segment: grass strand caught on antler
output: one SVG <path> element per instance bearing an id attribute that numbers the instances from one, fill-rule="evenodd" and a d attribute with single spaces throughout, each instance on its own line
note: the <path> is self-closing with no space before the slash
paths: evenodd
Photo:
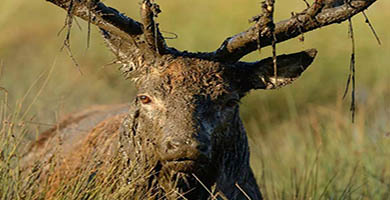
<path id="1" fill-rule="evenodd" d="M 356 74 L 355 67 L 356 58 L 355 51 L 356 53 L 355 46 L 355 40 L 353 28 L 352 21 L 351 19 L 348 20 L 349 26 L 349 36 L 351 40 L 352 45 L 352 49 L 350 61 L 350 66 L 349 70 L 350 70 L 347 81 L 346 88 L 344 93 L 343 98 L 345 98 L 349 90 L 350 84 L 352 88 L 351 95 L 351 101 L 350 108 L 352 119 L 352 121 L 354 124 L 355 118 L 356 104 L 355 99 L 356 93 L 355 87 L 356 88 L 355 72 Z"/>
<path id="2" fill-rule="evenodd" d="M 381 41 L 377 33 L 376 32 L 374 27 L 370 21 L 366 13 L 364 11 L 362 12 L 365 19 L 366 24 L 367 23 L 371 30 L 374 36 L 378 43 L 378 45 L 381 45 Z"/>

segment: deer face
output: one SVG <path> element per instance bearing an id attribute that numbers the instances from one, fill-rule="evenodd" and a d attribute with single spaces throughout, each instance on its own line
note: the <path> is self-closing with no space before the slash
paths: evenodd
<path id="1" fill-rule="evenodd" d="M 235 82 L 231 81 L 220 64 L 198 60 L 195 66 L 185 58 L 168 64 L 161 69 L 154 69 L 147 75 L 137 82 L 138 92 L 136 102 L 140 115 L 139 132 L 145 132 L 147 136 L 153 144 L 154 151 L 163 165 L 172 169 L 183 172 L 192 172 L 202 168 L 209 168 L 215 155 L 214 145 L 216 141 L 221 142 L 232 140 L 228 136 L 229 128 L 234 120 L 239 120 L 238 103 L 242 96 Z"/>
<path id="2" fill-rule="evenodd" d="M 238 115 L 238 108 L 239 96 L 234 92 L 222 95 L 214 100 L 209 94 L 190 93 L 186 93 L 186 96 L 179 96 L 188 91 L 184 89 L 171 94 L 172 96 L 161 95 L 151 92 L 142 92 L 137 98 L 137 103 L 140 107 L 140 118 L 142 122 L 139 124 L 140 132 L 145 132 L 154 143 L 155 152 L 162 163 L 177 171 L 190 172 L 195 168 L 202 167 L 209 167 L 215 151 L 213 147 L 215 141 L 222 142 L 231 140 L 226 133 L 234 120 L 239 120 Z M 217 141 L 215 137 L 219 137 Z"/>
<path id="3" fill-rule="evenodd" d="M 278 82 L 272 83 L 273 70 L 272 61 L 263 63 L 260 67 L 255 67 L 259 64 L 253 62 L 253 66 L 247 65 L 243 66 L 239 64 L 231 65 L 206 60 L 182 57 L 155 67 L 149 68 L 145 75 L 139 76 L 136 85 L 138 89 L 136 104 L 139 110 L 139 116 L 138 133 L 143 133 L 146 141 L 150 143 L 149 147 L 163 166 L 181 172 L 194 172 L 198 170 L 220 168 L 215 160 L 220 160 L 239 138 L 246 138 L 245 133 L 242 128 L 239 116 L 239 100 L 251 89 L 260 89 L 274 88 L 288 84 L 298 76 L 308 66 L 300 64 L 295 67 L 291 67 L 291 62 L 286 66 L 281 65 L 279 71 Z M 313 58 L 315 51 L 310 54 L 306 52 L 297 56 L 296 60 L 302 60 L 302 58 Z M 282 64 L 284 58 L 280 58 Z"/>

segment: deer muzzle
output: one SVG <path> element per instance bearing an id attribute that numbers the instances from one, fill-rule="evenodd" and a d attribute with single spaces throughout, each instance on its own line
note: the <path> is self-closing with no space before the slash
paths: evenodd
<path id="1" fill-rule="evenodd" d="M 195 138 L 185 138 L 169 137 L 165 137 L 158 146 L 158 152 L 160 159 L 164 166 L 168 167 L 176 171 L 189 172 L 195 171 L 200 168 L 203 168 L 209 165 L 210 159 L 209 145 L 201 142 Z"/>

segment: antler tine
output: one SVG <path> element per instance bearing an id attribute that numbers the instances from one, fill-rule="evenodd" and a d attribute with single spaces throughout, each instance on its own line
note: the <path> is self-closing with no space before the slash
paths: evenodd
<path id="1" fill-rule="evenodd" d="M 298 36 L 303 33 L 308 32 L 321 27 L 336 23 L 340 23 L 363 11 L 377 0 L 353 0 L 340 6 L 326 9 L 323 9 L 323 0 L 316 0 L 312 6 L 302 12 L 297 14 L 286 20 L 279 22 L 275 25 L 274 33 L 276 38 L 276 42 L 279 43 Z M 220 48 L 215 51 L 207 54 L 211 58 L 223 62 L 232 63 L 236 62 L 246 55 L 256 50 L 260 47 L 262 48 L 272 44 L 273 38 L 271 31 L 266 29 L 266 25 L 263 21 L 258 19 L 256 24 L 245 31 L 228 38 L 224 41 Z"/>
<path id="2" fill-rule="evenodd" d="M 167 47 L 164 39 L 160 31 L 159 30 L 158 25 L 154 20 L 154 19 L 161 11 L 159 7 L 156 3 L 151 3 L 150 0 L 144 0 L 142 5 L 141 8 L 141 16 L 144 27 L 144 35 L 147 42 L 150 48 L 160 55 L 166 53 Z"/>

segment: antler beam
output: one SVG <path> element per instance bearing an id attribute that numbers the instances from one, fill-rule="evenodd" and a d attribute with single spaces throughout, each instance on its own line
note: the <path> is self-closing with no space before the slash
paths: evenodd
<path id="1" fill-rule="evenodd" d="M 46 0 L 68 11 L 68 17 L 77 16 L 95 25 L 100 28 L 109 48 L 111 49 L 118 59 L 115 63 L 119 63 L 123 64 L 122 70 L 126 72 L 132 71 L 135 69 L 140 69 L 152 63 L 156 60 L 155 58 L 165 54 L 181 54 L 176 49 L 168 48 L 163 37 L 158 28 L 158 24 L 154 20 L 160 10 L 157 4 L 153 3 L 149 0 L 143 0 L 141 8 L 141 22 L 136 21 L 126 16 L 115 9 L 106 6 L 98 0 Z M 72 23 L 71 21 L 66 23 Z"/>
<path id="2" fill-rule="evenodd" d="M 337 7 L 324 9 L 324 4 L 322 0 L 316 0 L 313 5 L 302 12 L 292 16 L 292 18 L 276 23 L 274 33 L 276 37 L 276 42 L 279 43 L 298 36 L 301 34 L 308 32 L 321 27 L 336 23 L 340 23 L 363 11 L 373 4 L 377 0 L 352 0 L 349 2 Z M 266 27 L 266 23 L 262 21 L 260 17 L 256 24 L 247 30 L 226 39 L 221 46 L 221 47 L 214 52 L 208 54 L 209 56 L 216 60 L 231 63 L 236 62 L 246 55 L 258 49 L 259 45 L 262 48 L 272 44 L 273 38 L 271 31 Z"/>
<path id="3" fill-rule="evenodd" d="M 74 15 L 79 17 L 94 24 L 100 28 L 105 30 L 122 38 L 130 42 L 132 41 L 131 36 L 139 35 L 143 34 L 143 25 L 140 23 L 122 14 L 115 9 L 107 6 L 97 0 L 89 0 L 91 1 L 83 0 L 82 1 L 76 0 L 46 0 L 66 10 L 68 10 L 68 14 Z"/>

